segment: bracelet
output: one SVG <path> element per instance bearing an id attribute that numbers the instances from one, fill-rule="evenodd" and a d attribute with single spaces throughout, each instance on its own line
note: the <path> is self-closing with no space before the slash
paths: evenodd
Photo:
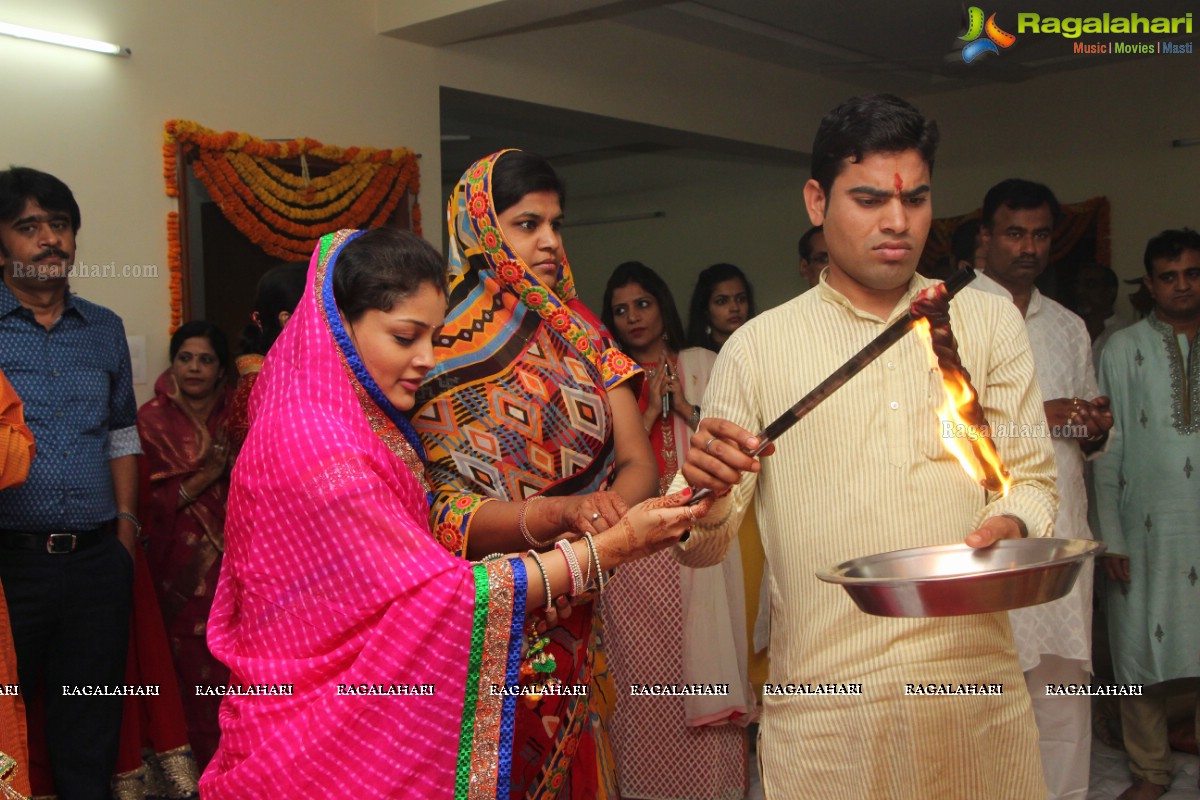
<path id="1" fill-rule="evenodd" d="M 526 516 L 528 506 L 534 501 L 543 499 L 543 495 L 533 495 L 525 500 L 522 504 L 518 513 L 518 524 L 519 530 L 525 540 L 535 547 L 546 547 L 551 543 L 540 541 L 533 537 L 527 525 Z"/>
<path id="2" fill-rule="evenodd" d="M 181 483 L 179 489 L 179 495 L 185 502 L 185 504 L 191 504 L 196 502 L 196 498 L 192 497 L 186 490 L 182 482 Z"/>
<path id="3" fill-rule="evenodd" d="M 586 567 L 583 573 L 583 591 L 589 591 L 592 582 L 591 577 L 593 558 L 593 552 L 589 543 L 588 550 L 588 559 Z"/>
<path id="4" fill-rule="evenodd" d="M 136 516 L 129 512 L 120 511 L 115 514 L 115 519 L 124 519 L 132 523 L 135 528 L 135 535 L 140 536 L 142 531 L 142 525 Z"/>
<path id="5" fill-rule="evenodd" d="M 536 550 L 528 550 L 528 553 L 535 561 L 541 573 L 544 588 L 546 597 L 546 604 L 545 611 L 548 615 L 553 609 L 553 597 L 545 566 Z"/>
<path id="6" fill-rule="evenodd" d="M 701 410 L 699 406 L 693 405 L 693 413 L 687 424 L 691 429 L 696 430 L 701 420 Z"/>
<path id="7" fill-rule="evenodd" d="M 605 580 L 604 572 L 598 559 L 598 554 L 594 542 L 592 534 L 588 533 L 584 533 L 584 539 L 587 545 L 590 556 L 590 562 L 594 563 L 596 567 L 598 592 L 601 596 L 604 590 Z M 590 572 L 590 563 L 589 565 L 589 574 Z"/>
<path id="8" fill-rule="evenodd" d="M 570 543 L 566 539 L 558 541 L 555 545 L 555 548 L 561 551 L 567 563 L 570 573 L 571 583 L 569 595 L 574 597 L 583 591 L 583 581 L 581 569 L 578 560 Z"/>

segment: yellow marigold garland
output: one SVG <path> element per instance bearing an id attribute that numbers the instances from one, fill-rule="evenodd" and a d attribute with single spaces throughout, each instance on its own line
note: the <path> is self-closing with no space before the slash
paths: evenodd
<path id="1" fill-rule="evenodd" d="M 421 213 L 415 199 L 419 193 L 419 167 L 415 154 L 408 149 L 338 148 L 305 138 L 282 142 L 262 140 L 240 132 L 217 132 L 186 120 L 170 120 L 164 125 L 163 172 L 167 196 L 179 197 L 177 154 L 180 150 L 199 154 L 192 166 L 198 179 L 234 226 L 267 253 L 288 260 L 308 258 L 321 235 L 342 228 L 367 228 L 383 225 L 406 193 L 414 198 L 411 215 L 414 232 L 421 234 Z M 182 263 L 177 212 L 168 213 L 168 262 L 171 273 L 171 331 L 182 322 Z M 292 159 L 307 156 L 340 164 L 332 173 L 307 180 L 284 169 L 273 161 Z"/>

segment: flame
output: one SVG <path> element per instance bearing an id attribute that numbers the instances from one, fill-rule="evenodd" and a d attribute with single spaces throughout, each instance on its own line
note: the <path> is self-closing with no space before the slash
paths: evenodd
<path id="1" fill-rule="evenodd" d="M 995 477 L 1000 485 L 999 492 L 1003 497 L 1008 494 L 1011 482 L 985 426 L 981 428 L 968 421 L 960 411 L 977 401 L 972 385 L 960 374 L 954 373 L 948 375 L 941 370 L 933 347 L 929 321 L 922 317 L 914 323 L 914 330 L 924 345 L 931 370 L 939 370 L 944 390 L 944 401 L 936 412 L 939 419 L 939 435 L 945 449 L 957 459 L 964 470 L 973 480 L 986 487 Z"/>

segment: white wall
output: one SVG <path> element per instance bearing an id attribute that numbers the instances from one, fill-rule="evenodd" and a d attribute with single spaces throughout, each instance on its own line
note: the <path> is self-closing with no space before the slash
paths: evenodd
<path id="1" fill-rule="evenodd" d="M 1021 177 L 1049 184 L 1061 202 L 1075 202 L 1104 194 L 1111 200 L 1113 268 L 1122 278 L 1143 275 L 1142 255 L 1147 239 L 1166 228 L 1200 227 L 1200 205 L 1195 194 L 1200 183 L 1200 147 L 1171 148 L 1171 139 L 1200 137 L 1200 64 L 1193 55 L 1157 56 L 1092 69 L 1061 73 L 1020 83 L 931 96 L 916 101 L 923 112 L 939 121 L 943 137 L 935 173 L 935 214 L 945 217 L 980 207 L 986 189 L 1007 177 Z M 1125 312 L 1130 312 L 1126 298 L 1121 298 Z"/>
<path id="2" fill-rule="evenodd" d="M 0 95 L 5 101 L 0 162 L 36 167 L 56 174 L 72 187 L 83 211 L 78 258 L 86 263 L 158 264 L 159 279 L 77 279 L 72 285 L 80 294 L 112 308 L 124 318 L 129 334 L 146 334 L 150 383 L 138 387 L 139 401 L 149 398 L 153 380 L 166 365 L 168 313 L 165 214 L 176 206 L 164 195 L 161 149 L 163 123 L 170 118 L 192 119 L 215 129 L 247 131 L 264 138 L 310 136 L 332 144 L 388 147 L 403 145 L 424 154 L 423 167 L 438 174 L 438 90 L 431 48 L 400 44 L 375 34 L 367 3 L 330 4 L 313 0 L 283 4 L 251 0 L 207 0 L 197 3 L 122 0 L 97 4 L 81 0 L 22 0 L 4 4 L 0 19 L 118 42 L 134 50 L 126 60 L 0 37 Z"/>
<path id="3" fill-rule="evenodd" d="M 72 283 L 78 293 L 112 308 L 125 319 L 129 334 L 146 334 L 150 382 L 166 365 L 168 310 L 165 216 L 175 205 L 163 192 L 160 144 L 163 122 L 185 117 L 215 129 L 245 131 L 264 138 L 310 136 L 335 145 L 407 146 L 421 153 L 426 236 L 438 243 L 441 220 L 438 89 L 445 85 L 779 146 L 793 143 L 792 131 L 812 123 L 819 111 L 846 92 L 840 87 L 611 23 L 592 23 L 436 50 L 376 34 L 370 0 L 350 0 L 335 4 L 313 0 L 207 0 L 201 3 L 148 0 L 8 0 L 0 13 L 6 21 L 117 42 L 133 49 L 132 58 L 120 59 L 0 37 L 0 95 L 5 105 L 5 122 L 0 128 L 0 161 L 52 171 L 72 187 L 84 213 L 78 258 L 87 263 L 158 264 L 158 279 L 78 279 Z M 150 383 L 138 387 L 139 401 L 150 397 Z"/>
<path id="4" fill-rule="evenodd" d="M 434 49 L 377 35 L 370 0 L 271 2 L 267 0 L 207 0 L 195 3 L 149 0 L 7 0 L 0 13 L 4 20 L 115 41 L 133 48 L 132 59 L 118 59 L 0 37 L 0 91 L 6 119 L 0 129 L 0 163 L 31 165 L 55 173 L 73 187 L 84 213 L 79 256 L 86 263 L 159 264 L 158 279 L 79 279 L 74 288 L 123 315 L 130 333 L 146 334 L 150 381 L 166 364 L 168 305 L 165 216 L 174 203 L 163 195 L 160 146 L 163 121 L 176 117 L 269 138 L 307 135 L 336 145 L 407 146 L 422 154 L 426 235 L 437 243 L 441 221 L 438 89 L 444 85 L 776 147 L 806 150 L 821 114 L 858 89 L 608 22 L 588 23 Z M 1113 201 L 1115 268 L 1134 275 L 1146 237 L 1163 227 L 1199 223 L 1191 190 L 1200 176 L 1200 148 L 1170 150 L 1170 138 L 1200 135 L 1200 74 L 1191 56 L 1154 58 L 1015 84 L 917 99 L 918 106 L 942 122 L 945 139 L 937 170 L 936 211 L 943 216 L 974 207 L 988 185 L 1013 173 L 1049 182 L 1066 202 L 1106 193 Z M 666 220 L 570 230 L 567 250 L 580 269 L 585 298 L 595 302 L 611 268 L 624 258 L 640 258 L 670 274 L 679 294 L 690 291 L 689 272 L 723 259 L 748 267 L 767 306 L 796 291 L 794 240 L 806 227 L 798 195 L 802 174 L 750 165 L 742 171 L 714 162 L 675 172 L 680 181 L 615 198 L 576 195 L 569 213 L 582 217 L 662 206 Z M 149 397 L 149 384 L 138 387 L 140 400 Z"/>
<path id="5" fill-rule="evenodd" d="M 681 314 L 685 315 L 697 272 L 722 260 L 741 266 L 754 286 L 759 310 L 779 304 L 807 288 L 798 271 L 796 247 L 798 237 L 809 227 L 799 190 L 807 178 L 806 170 L 688 154 L 640 157 L 568 168 L 562 171 L 568 190 L 567 221 L 663 211 L 663 218 L 566 228 L 563 236 L 581 297 L 591 307 L 599 310 L 607 278 L 619 262 L 639 260 L 656 270 L 670 285 Z M 642 176 L 643 190 L 610 195 L 573 197 L 572 186 L 588 185 L 600 179 L 594 173 L 617 168 Z"/>

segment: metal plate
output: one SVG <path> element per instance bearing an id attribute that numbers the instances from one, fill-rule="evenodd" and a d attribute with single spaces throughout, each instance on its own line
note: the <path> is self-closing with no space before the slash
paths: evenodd
<path id="1" fill-rule="evenodd" d="M 817 573 L 819 580 L 842 585 L 863 612 L 889 617 L 939 617 L 1003 611 L 1049 602 L 1068 594 L 1086 560 L 1105 551 L 1104 543 L 1076 539 L 1034 538 L 1003 540 L 982 550 L 959 543 L 894 551 L 851 560 Z"/>

